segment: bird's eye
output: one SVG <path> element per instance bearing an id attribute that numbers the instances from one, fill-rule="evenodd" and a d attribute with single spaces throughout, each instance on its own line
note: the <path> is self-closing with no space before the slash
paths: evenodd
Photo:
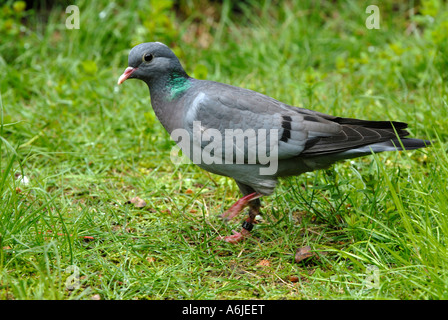
<path id="1" fill-rule="evenodd" d="M 145 62 L 149 62 L 153 60 L 154 57 L 153 54 L 149 53 L 147 53 L 143 55 L 143 59 Z"/>

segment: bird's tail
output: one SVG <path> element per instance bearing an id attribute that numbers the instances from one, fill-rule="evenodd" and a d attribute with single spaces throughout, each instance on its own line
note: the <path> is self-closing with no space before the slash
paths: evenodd
<path id="1" fill-rule="evenodd" d="M 423 148 L 432 145 L 431 141 L 427 140 L 412 138 L 403 138 L 401 139 L 395 138 L 390 140 L 371 144 L 344 151 L 339 153 L 335 155 L 340 159 L 348 159 L 362 156 L 370 154 L 373 152 L 376 153 L 390 151 L 413 150 Z"/>

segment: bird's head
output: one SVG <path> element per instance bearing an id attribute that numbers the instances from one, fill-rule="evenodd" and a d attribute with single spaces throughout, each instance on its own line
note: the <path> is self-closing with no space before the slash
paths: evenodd
<path id="1" fill-rule="evenodd" d="M 161 76 L 169 74 L 174 71 L 185 73 L 177 57 L 165 44 L 158 42 L 149 42 L 147 43 L 143 43 L 136 46 L 130 51 L 128 59 L 128 66 L 118 80 L 118 84 L 122 84 L 125 80 L 134 78 L 142 80 L 148 83 Z"/>

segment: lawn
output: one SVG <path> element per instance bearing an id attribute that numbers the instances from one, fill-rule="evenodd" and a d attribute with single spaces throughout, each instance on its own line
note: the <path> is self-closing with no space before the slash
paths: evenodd
<path id="1" fill-rule="evenodd" d="M 51 1 L 25 6 L 25 2 L 8 0 L 0 7 L 0 122 L 0 299 L 416 299 L 448 299 L 448 159 L 447 155 L 448 121 L 448 8 L 446 2 L 434 0 L 410 1 L 373 1 L 366 4 L 360 1 L 167 1 L 72 1 L 79 11 L 79 29 L 75 23 L 77 10 L 65 12 L 69 3 Z M 430 148 L 408 152 L 384 153 L 338 163 L 332 168 L 282 180 L 274 195 L 263 198 L 263 219 L 247 240 L 234 246 L 216 239 L 239 228 L 243 217 L 225 225 L 218 217 L 241 195 L 233 180 L 208 173 L 191 164 L 175 165 L 169 158 L 174 144 L 154 115 L 145 83 L 133 79 L 117 87 L 117 79 L 127 66 L 128 51 L 139 42 L 161 41 L 173 49 L 189 74 L 197 78 L 213 80 L 255 90 L 289 104 L 339 116 L 376 120 L 396 120 L 408 123 L 411 136 L 436 141 Z M 365 22 L 374 13 L 366 13 L 367 4 L 378 5 L 378 28 L 369 29 Z M 296 251 L 309 246 L 313 256 L 296 262 Z"/>

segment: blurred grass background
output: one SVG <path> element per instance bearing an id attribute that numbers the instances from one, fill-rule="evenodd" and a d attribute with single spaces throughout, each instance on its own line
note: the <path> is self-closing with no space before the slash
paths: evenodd
<path id="1" fill-rule="evenodd" d="M 212 1 L 208 0 L 96 1 L 6 1 L 0 8 L 1 173 L 0 178 L 0 299 L 448 299 L 447 198 L 448 163 L 446 154 L 448 50 L 448 13 L 446 1 Z M 240 195 L 232 180 L 208 174 L 193 165 L 173 166 L 169 156 L 173 143 L 152 112 L 147 87 L 136 80 L 118 88 L 115 81 L 127 66 L 127 53 L 135 44 L 158 40 L 172 47 L 191 76 L 223 82 L 259 91 L 286 103 L 336 115 L 377 120 L 396 120 L 408 122 L 412 136 L 439 141 L 429 149 L 405 153 L 383 154 L 341 163 L 330 169 L 284 180 L 273 196 L 264 199 L 264 221 L 255 228 L 253 237 L 236 246 L 220 242 L 215 237 L 228 234 L 241 223 L 226 225 L 216 218 Z M 366 29 L 366 6 L 374 4 L 380 9 L 380 29 Z M 80 29 L 66 29 L 68 5 L 79 7 Z M 295 251 L 310 244 L 315 256 L 299 263 L 294 262 Z M 136 196 L 147 203 L 143 208 L 129 202 Z M 76 268 L 79 283 L 70 288 Z"/>

